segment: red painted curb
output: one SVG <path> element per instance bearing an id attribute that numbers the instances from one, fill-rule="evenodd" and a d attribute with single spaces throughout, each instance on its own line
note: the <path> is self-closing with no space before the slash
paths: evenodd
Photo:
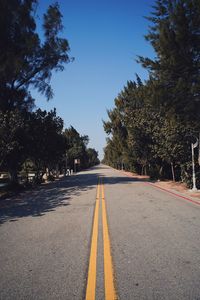
<path id="1" fill-rule="evenodd" d="M 160 187 L 156 185 L 151 184 L 151 183 L 146 182 L 143 184 L 146 184 L 158 189 L 159 189 L 167 193 L 171 194 L 175 196 L 183 199 L 192 203 L 197 204 L 195 205 L 200 205 L 200 202 L 198 202 L 187 197 L 183 196 L 171 191 Z"/>
<path id="2" fill-rule="evenodd" d="M 148 182 L 143 182 L 143 184 L 149 185 L 153 187 L 161 190 L 172 195 L 183 199 L 197 205 L 200 205 L 200 202 L 193 200 L 187 197 L 183 196 L 171 191 L 153 184 Z M 135 176 L 130 174 L 129 176 L 126 172 L 118 170 L 116 170 L 124 174 L 128 177 L 133 177 Z"/>

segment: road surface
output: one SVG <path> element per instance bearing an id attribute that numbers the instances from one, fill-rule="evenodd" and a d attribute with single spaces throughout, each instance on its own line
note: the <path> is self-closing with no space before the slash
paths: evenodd
<path id="1" fill-rule="evenodd" d="M 145 299 L 189 299 L 200 300 L 200 206 L 160 190 L 146 183 L 127 176 L 106 166 L 101 165 L 88 171 L 45 185 L 37 190 L 27 192 L 22 195 L 10 200 L 0 202 L 0 299 L 4 300 L 11 299 L 63 299 L 67 300 L 80 299 L 94 299 L 93 294 L 98 299 L 110 300 L 115 298 L 124 300 Z"/>

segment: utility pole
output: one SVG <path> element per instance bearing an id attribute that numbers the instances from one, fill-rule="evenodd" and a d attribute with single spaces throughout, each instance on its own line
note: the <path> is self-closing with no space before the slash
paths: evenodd
<path id="1" fill-rule="evenodd" d="M 198 138 L 196 138 L 196 143 L 191 143 L 192 157 L 192 175 L 193 183 L 193 187 L 191 191 L 197 191 L 196 182 L 195 169 L 195 165 L 194 152 L 194 148 L 196 148 L 198 146 L 199 142 Z"/>

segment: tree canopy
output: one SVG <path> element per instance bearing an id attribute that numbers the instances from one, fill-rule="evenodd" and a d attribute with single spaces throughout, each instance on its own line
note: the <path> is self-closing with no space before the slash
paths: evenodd
<path id="1" fill-rule="evenodd" d="M 196 136 L 200 130 L 199 120 L 200 114 L 200 96 L 199 92 L 200 74 L 200 31 L 200 2 L 193 0 L 178 0 L 174 1 L 156 0 L 152 13 L 147 19 L 150 23 L 149 30 L 145 38 L 153 47 L 155 54 L 155 59 L 139 56 L 137 60 L 149 73 L 149 78 L 143 83 L 137 74 L 135 81 L 128 81 L 126 85 L 115 100 L 115 107 L 108 112 L 108 121 L 104 122 L 104 128 L 109 137 L 105 150 L 104 161 L 111 165 L 147 174 L 155 178 L 170 178 L 174 180 L 187 179 L 190 185 L 190 179 L 188 166 L 191 165 L 191 152 L 189 135 Z"/>
<path id="2" fill-rule="evenodd" d="M 98 163 L 98 153 L 93 149 L 87 149 L 87 144 L 90 139 L 86 136 L 82 136 L 72 127 L 64 131 L 63 128 L 64 121 L 58 116 L 55 109 L 49 112 L 35 108 L 34 101 L 35 101 L 30 92 L 34 89 L 39 93 L 43 94 L 47 100 L 53 97 L 53 92 L 50 82 L 53 72 L 58 71 L 63 71 L 65 64 L 74 60 L 69 55 L 70 49 L 68 41 L 61 33 L 63 28 L 62 15 L 58 3 L 50 4 L 42 18 L 42 30 L 38 30 L 37 17 L 37 8 L 40 2 L 36 0 L 10 0 L 8 1 L 0 0 L 0 39 L 1 43 L 0 52 L 0 170 L 9 172 L 12 183 L 17 183 L 19 173 L 35 171 L 37 181 L 41 181 L 42 177 L 45 172 L 50 176 L 57 171 L 61 172 L 68 167 L 73 168 L 73 159 L 78 157 L 81 161 L 81 169 Z M 66 156 L 70 158 L 67 166 L 66 164 Z"/>
<path id="3" fill-rule="evenodd" d="M 38 33 L 35 19 L 37 6 L 38 4 L 36 0 L 15 0 L 5 1 L 1 0 L 0 23 L 0 39 L 3 46 L 0 49 L 0 76 L 1 104 L 0 109 L 5 110 L 17 107 L 21 108 L 25 106 L 28 107 L 33 104 L 33 100 L 28 89 L 30 86 L 42 93 L 49 99 L 54 95 L 50 84 L 50 80 L 52 75 L 52 71 L 62 71 L 64 67 L 63 64 L 70 62 L 69 52 L 70 48 L 67 39 L 60 37 L 59 34 L 63 27 L 62 22 L 62 16 L 57 3 L 49 6 L 43 17 L 43 37 L 42 42 Z"/>

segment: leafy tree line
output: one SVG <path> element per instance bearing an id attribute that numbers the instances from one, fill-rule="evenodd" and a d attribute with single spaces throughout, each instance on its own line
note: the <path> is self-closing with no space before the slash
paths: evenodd
<path id="1" fill-rule="evenodd" d="M 10 175 L 11 182 L 17 183 L 19 172 L 23 170 L 26 174 L 30 170 L 35 170 L 37 181 L 40 181 L 44 173 L 48 171 L 49 176 L 55 170 L 62 169 L 63 160 L 65 160 L 65 167 L 73 167 L 73 158 L 81 158 L 81 169 L 90 166 L 97 162 L 97 152 L 93 149 L 87 149 L 88 137 L 83 137 L 72 127 L 63 132 L 63 120 L 57 115 L 55 109 L 49 112 L 36 109 L 34 104 L 35 100 L 30 93 L 33 88 L 45 96 L 47 100 L 53 98 L 53 93 L 50 83 L 53 71 L 62 71 L 65 64 L 74 60 L 69 55 L 70 49 L 69 44 L 67 39 L 62 37 L 61 34 L 63 28 L 62 21 L 62 15 L 60 11 L 58 3 L 53 4 L 49 6 L 43 16 L 42 32 L 41 36 L 39 36 L 36 24 L 38 0 L 10 0 L 8 1 L 0 0 L 0 39 L 1 43 L 0 52 L 0 171 L 7 171 Z M 65 158 L 67 154 L 68 159 L 67 164 Z"/>
<path id="2" fill-rule="evenodd" d="M 97 150 L 87 147 L 89 140 L 88 136 L 81 136 L 73 127 L 63 130 L 63 121 L 56 113 L 55 109 L 49 112 L 38 109 L 28 113 L 27 111 L 24 117 L 19 111 L 15 112 L 12 111 L 8 114 L 0 113 L 0 130 L 1 138 L 0 145 L 1 171 L 5 171 L 9 172 L 11 180 L 14 184 L 18 182 L 19 173 L 28 181 L 28 173 L 34 173 L 35 177 L 34 181 L 38 183 L 42 181 L 43 175 L 46 174 L 48 178 L 53 178 L 53 175 L 57 175 L 61 173 L 65 174 L 67 169 L 74 169 L 74 159 L 80 159 L 79 170 L 93 166 L 99 163 Z"/>
<path id="3" fill-rule="evenodd" d="M 170 178 L 174 180 L 182 180 L 191 185 L 191 144 L 200 131 L 200 125 L 199 121 L 200 111 L 200 2 L 196 0 L 158 0 L 153 7 L 152 15 L 147 18 L 150 23 L 149 30 L 145 38 L 153 47 L 155 54 L 155 59 L 139 56 L 137 60 L 149 73 L 149 78 L 143 83 L 137 74 L 135 81 L 128 81 L 126 85 L 115 100 L 115 107 L 108 111 L 109 120 L 104 122 L 104 129 L 109 136 L 105 149 L 104 162 L 115 167 L 136 171 L 141 174 L 147 174 L 154 178 Z M 198 173 L 200 167 L 196 166 Z"/>

